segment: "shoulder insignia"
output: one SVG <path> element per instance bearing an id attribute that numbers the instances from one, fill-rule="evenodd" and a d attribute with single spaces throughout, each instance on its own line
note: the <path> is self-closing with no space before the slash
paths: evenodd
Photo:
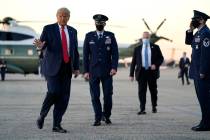
<path id="1" fill-rule="evenodd" d="M 205 38 L 203 41 L 203 46 L 205 47 L 209 47 L 210 46 L 210 42 L 209 38 Z"/>

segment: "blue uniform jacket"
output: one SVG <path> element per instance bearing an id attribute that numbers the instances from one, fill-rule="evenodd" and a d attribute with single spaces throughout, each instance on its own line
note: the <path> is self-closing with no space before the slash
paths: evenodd
<path id="1" fill-rule="evenodd" d="M 206 25 L 203 27 L 193 35 L 193 32 L 190 32 L 186 31 L 186 36 L 185 43 L 189 45 L 191 45 L 192 49 L 191 62 L 189 76 L 190 74 L 190 78 L 194 79 L 198 79 L 200 78 L 200 74 L 204 74 L 206 79 L 210 79 L 210 31 L 209 29 Z"/>
<path id="2" fill-rule="evenodd" d="M 46 42 L 42 50 L 44 53 L 43 59 L 41 65 L 41 73 L 45 75 L 46 76 L 54 76 L 59 72 L 63 59 L 63 55 L 62 46 L 61 37 L 59 29 L 58 23 L 56 23 L 54 24 L 46 25 L 44 28 L 40 38 L 41 40 Z M 69 49 L 70 55 L 71 66 L 73 70 L 78 70 L 79 68 L 79 57 L 78 48 L 77 31 L 73 27 L 67 26 L 68 31 L 69 35 L 70 45 Z"/>
<path id="3" fill-rule="evenodd" d="M 92 31 L 92 32 L 87 33 L 85 39 L 83 49 L 83 55 L 84 69 L 84 73 L 88 72 L 92 75 L 109 75 L 111 69 L 113 69 L 117 70 L 118 64 L 119 55 L 118 52 L 118 47 L 114 34 L 110 32 L 106 31 L 104 31 L 102 40 L 100 42 L 96 31 Z M 100 66 L 100 70 L 99 68 Z"/>

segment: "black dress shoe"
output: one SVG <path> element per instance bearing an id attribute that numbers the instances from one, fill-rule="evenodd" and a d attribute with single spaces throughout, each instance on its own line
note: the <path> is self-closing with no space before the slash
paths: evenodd
<path id="1" fill-rule="evenodd" d="M 43 128 L 44 122 L 44 118 L 40 116 L 37 120 L 36 123 L 38 128 L 41 129 Z"/>
<path id="2" fill-rule="evenodd" d="M 100 126 L 101 124 L 101 122 L 99 121 L 95 121 L 93 124 L 93 126 Z"/>
<path id="3" fill-rule="evenodd" d="M 157 109 L 158 108 L 154 107 L 153 106 L 152 113 L 157 113 Z"/>
<path id="4" fill-rule="evenodd" d="M 109 125 L 110 124 L 112 124 L 111 120 L 108 118 L 106 118 L 105 123 Z"/>
<path id="5" fill-rule="evenodd" d="M 63 133 L 67 133 L 67 130 L 62 128 L 61 126 L 55 126 L 57 127 L 53 127 L 52 131 L 54 132 Z"/>
<path id="6" fill-rule="evenodd" d="M 193 131 L 210 131 L 210 127 L 203 127 L 199 125 L 197 126 L 195 126 L 191 128 Z"/>
<path id="7" fill-rule="evenodd" d="M 191 128 L 192 130 L 198 128 L 196 127 L 200 127 L 200 123 L 199 125 L 194 126 Z"/>
<path id="8" fill-rule="evenodd" d="M 137 115 L 143 115 L 147 113 L 143 110 L 139 112 L 138 111 Z"/>

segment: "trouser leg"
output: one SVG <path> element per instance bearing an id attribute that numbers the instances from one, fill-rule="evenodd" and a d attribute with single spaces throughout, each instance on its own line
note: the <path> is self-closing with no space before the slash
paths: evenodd
<path id="1" fill-rule="evenodd" d="M 100 79 L 96 77 L 91 77 L 89 83 L 90 87 L 90 91 L 92 103 L 95 114 L 95 120 L 100 121 L 102 116 L 102 109 L 100 99 Z"/>
<path id="2" fill-rule="evenodd" d="M 54 120 L 53 122 L 54 126 L 59 126 L 61 124 L 62 118 L 65 113 L 69 103 L 70 95 L 71 80 L 70 77 L 67 76 L 63 78 L 61 82 L 62 83 L 61 86 L 62 84 L 61 88 L 62 87 L 59 98 L 57 100 L 55 103 L 53 114 Z"/>
<path id="3" fill-rule="evenodd" d="M 138 95 L 140 103 L 140 110 L 144 111 L 145 110 L 146 100 L 147 85 L 147 79 L 145 74 L 144 76 L 140 77 L 138 83 Z"/>
<path id="4" fill-rule="evenodd" d="M 156 107 L 157 105 L 157 101 L 158 97 L 157 96 L 158 92 L 157 87 L 157 79 L 153 77 L 150 77 L 148 81 L 149 88 L 151 95 L 151 97 L 152 107 Z"/>
<path id="5" fill-rule="evenodd" d="M 109 118 L 111 116 L 112 104 L 113 87 L 112 83 L 113 83 L 112 77 L 110 76 L 108 77 L 102 78 L 102 83 L 104 98 L 104 114 L 105 118 Z"/>

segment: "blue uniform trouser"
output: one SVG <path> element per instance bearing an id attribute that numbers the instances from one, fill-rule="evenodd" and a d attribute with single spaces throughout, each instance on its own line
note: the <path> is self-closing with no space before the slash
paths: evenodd
<path id="1" fill-rule="evenodd" d="M 70 63 L 66 64 L 63 63 L 58 74 L 54 76 L 50 76 L 46 77 L 47 83 L 48 92 L 47 93 L 42 106 L 40 114 L 41 117 L 46 117 L 52 105 L 54 105 L 53 116 L 53 126 L 59 126 L 62 120 L 62 116 L 63 116 L 67 108 L 69 101 L 70 96 L 71 78 L 72 73 L 70 67 Z"/>
<path id="2" fill-rule="evenodd" d="M 197 96 L 200 106 L 202 115 L 202 119 L 200 123 L 201 126 L 204 127 L 210 128 L 210 81 L 208 80 L 195 79 L 194 81 L 195 87 L 196 92 Z"/>
<path id="3" fill-rule="evenodd" d="M 111 116 L 112 102 L 113 87 L 112 82 L 113 84 L 112 76 L 102 77 L 97 77 L 91 76 L 90 79 L 89 83 L 90 85 L 90 91 L 92 103 L 95 114 L 95 120 L 100 121 L 102 117 L 102 113 L 103 114 L 105 118 L 109 118 Z M 103 97 L 104 101 L 103 112 L 102 110 L 102 106 L 100 100 L 100 82 L 102 83 L 102 87 L 104 98 Z"/>

